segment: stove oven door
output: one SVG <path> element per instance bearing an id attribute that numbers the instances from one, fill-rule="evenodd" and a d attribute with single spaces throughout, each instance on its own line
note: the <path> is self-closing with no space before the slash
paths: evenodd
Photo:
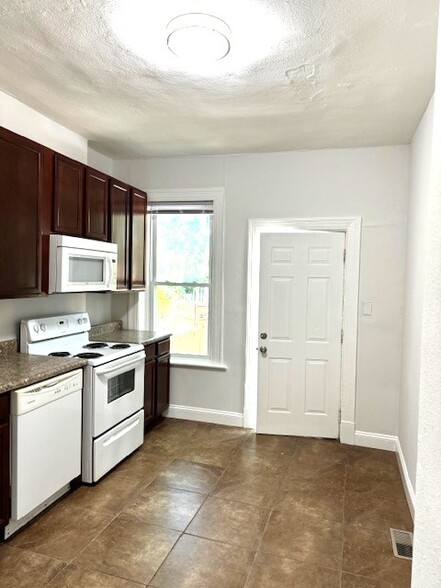
<path id="1" fill-rule="evenodd" d="M 145 353 L 142 351 L 111 362 L 93 369 L 93 437 L 96 437 L 107 431 L 125 419 L 143 408 L 144 394 L 144 373 Z"/>

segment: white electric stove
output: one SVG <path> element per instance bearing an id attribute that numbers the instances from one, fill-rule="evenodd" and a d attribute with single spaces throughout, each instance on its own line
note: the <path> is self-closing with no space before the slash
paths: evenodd
<path id="1" fill-rule="evenodd" d="M 25 353 L 58 357 L 74 357 L 86 359 L 87 363 L 84 372 L 83 403 L 82 474 L 83 481 L 89 483 L 96 482 L 118 463 L 143 443 L 144 364 L 145 354 L 143 345 L 111 342 L 95 342 L 89 340 L 90 320 L 87 312 L 22 321 L 20 329 L 20 352 Z"/>

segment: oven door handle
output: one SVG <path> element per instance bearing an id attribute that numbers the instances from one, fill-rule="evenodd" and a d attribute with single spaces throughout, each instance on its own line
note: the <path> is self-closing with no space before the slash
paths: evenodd
<path id="1" fill-rule="evenodd" d="M 95 374 L 100 375 L 108 375 L 117 371 L 125 370 L 126 368 L 140 364 L 144 363 L 145 357 L 145 353 L 142 353 L 142 356 L 138 356 L 137 358 L 132 360 L 115 366 L 111 368 L 105 366 L 100 368 L 95 368 Z"/>
<path id="2" fill-rule="evenodd" d="M 140 421 L 139 417 L 135 422 L 132 423 L 116 434 L 112 436 L 107 440 L 103 443 L 103 447 L 106 447 L 112 444 L 122 437 L 128 433 L 133 429 L 139 425 Z"/>

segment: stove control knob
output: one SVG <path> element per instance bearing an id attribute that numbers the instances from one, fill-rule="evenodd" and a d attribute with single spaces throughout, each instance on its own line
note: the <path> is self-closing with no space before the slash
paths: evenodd
<path id="1" fill-rule="evenodd" d="M 47 329 L 47 325 L 43 323 L 39 325 L 41 326 L 40 327 L 41 331 L 45 332 Z"/>
<path id="2" fill-rule="evenodd" d="M 78 320 L 78 324 L 82 324 L 82 320 L 80 317 Z"/>
<path id="3" fill-rule="evenodd" d="M 39 326 L 36 324 L 34 324 L 33 328 L 36 333 L 40 332 L 39 331 Z"/>

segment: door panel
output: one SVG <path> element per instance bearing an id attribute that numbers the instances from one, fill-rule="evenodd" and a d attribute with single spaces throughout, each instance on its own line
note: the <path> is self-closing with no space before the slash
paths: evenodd
<path id="1" fill-rule="evenodd" d="M 116 180 L 111 180 L 110 187 L 110 241 L 118 245 L 117 285 L 118 290 L 125 290 L 129 288 L 129 241 L 130 219 L 130 187 Z"/>
<path id="2" fill-rule="evenodd" d="M 165 355 L 157 358 L 156 389 L 156 415 L 159 416 L 169 407 L 170 387 L 170 355 Z"/>
<path id="3" fill-rule="evenodd" d="M 259 339 L 259 345 L 267 348 L 266 354 L 259 351 L 258 371 L 258 405 L 257 430 L 261 433 L 338 438 L 339 429 L 341 342 L 344 261 L 344 233 L 311 233 L 268 234 L 262 235 L 261 246 L 259 332 L 266 332 L 269 336 L 264 340 Z"/>
<path id="4" fill-rule="evenodd" d="M 147 197 L 146 193 L 138 190 L 132 189 L 131 194 L 131 267 L 130 286 L 132 290 L 144 290 L 146 286 L 146 273 L 145 269 L 146 255 Z"/>
<path id="5" fill-rule="evenodd" d="M 85 167 L 80 163 L 58 154 L 55 155 L 55 176 L 54 199 L 54 232 L 76 236 L 82 236 L 83 232 L 83 206 L 84 184 L 84 173 Z"/>
<path id="6" fill-rule="evenodd" d="M 42 281 L 42 250 L 41 233 L 48 228 L 43 218 L 46 209 L 50 212 L 50 199 L 52 195 L 52 185 L 46 175 L 46 169 L 53 170 L 49 165 L 49 149 L 4 129 L 0 129 L 0 171 L 1 175 L 0 198 L 0 298 L 33 296 L 41 293 Z"/>
<path id="7" fill-rule="evenodd" d="M 108 237 L 108 219 L 109 181 L 108 176 L 93 169 L 87 168 L 86 173 L 85 208 L 85 238 L 107 241 Z"/>

